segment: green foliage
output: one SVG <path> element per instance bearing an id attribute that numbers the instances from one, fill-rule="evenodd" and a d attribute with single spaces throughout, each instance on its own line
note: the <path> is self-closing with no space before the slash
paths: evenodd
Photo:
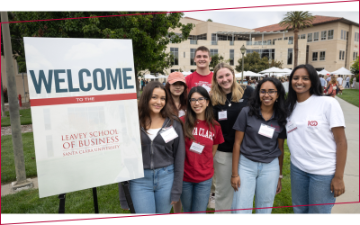
<path id="1" fill-rule="evenodd" d="M 16 180 L 16 176 L 14 160 L 14 156 L 12 140 L 12 135 L 5 135 L 1 137 L 1 183 L 14 181 Z M 30 133 L 23 133 L 22 136 L 23 145 L 24 157 L 26 172 L 26 177 L 36 177 L 37 175 L 35 156 L 33 133 L 29 132 Z"/>
<path id="2" fill-rule="evenodd" d="M 244 71 L 251 71 L 257 73 L 261 71 L 269 68 L 269 62 L 267 57 L 260 58 L 260 57 L 259 53 L 255 52 L 247 54 L 244 58 Z M 235 70 L 239 72 L 243 71 L 242 70 L 242 59 L 241 57 L 238 61 L 238 65 L 236 65 Z M 276 66 L 281 68 L 282 64 L 282 62 L 279 62 L 275 60 L 272 60 L 272 65 Z"/>
<path id="3" fill-rule="evenodd" d="M 139 71 L 147 69 L 150 71 L 161 71 L 171 66 L 171 60 L 170 53 L 165 52 L 167 46 L 170 42 L 175 43 L 179 43 L 187 39 L 194 24 L 182 24 L 179 22 L 183 13 L 172 13 L 141 15 L 136 12 L 13 12 L 10 20 L 17 21 L 39 20 L 69 18 L 86 17 L 93 17 L 93 18 L 45 21 L 37 22 L 17 23 L 10 26 L 12 35 L 13 45 L 13 52 L 24 58 L 24 51 L 22 37 L 37 37 L 92 38 L 132 39 L 133 47 L 135 72 L 137 76 Z M 182 35 L 176 35 L 172 30 L 177 28 L 181 29 Z M 132 16 L 120 16 L 126 14 L 132 14 Z M 94 18 L 95 16 L 111 16 L 109 17 L 100 17 Z"/>
<path id="4" fill-rule="evenodd" d="M 358 79 L 359 75 L 358 77 L 359 73 L 359 58 L 358 56 L 354 62 L 353 60 L 352 66 L 351 64 L 350 70 L 353 74 L 357 75 L 357 82 L 359 82 L 359 77 Z"/>
<path id="5" fill-rule="evenodd" d="M 282 61 L 277 61 L 273 59 L 272 58 L 270 65 L 270 67 L 277 67 L 282 69 L 283 63 Z"/>
<path id="6" fill-rule="evenodd" d="M 285 28 L 286 30 L 293 29 L 304 29 L 304 28 L 312 26 L 312 21 L 314 20 L 315 16 L 311 16 L 313 15 L 307 11 L 294 11 L 290 12 L 287 12 L 285 16 L 282 21 L 280 21 L 279 25 L 282 27 L 287 27 Z"/>
<path id="7" fill-rule="evenodd" d="M 32 123 L 31 114 L 31 110 L 29 109 L 21 109 L 23 110 L 19 110 L 20 116 L 20 121 L 21 125 L 33 124 Z M 1 120 L 1 127 L 10 126 L 10 122 L 9 111 L 6 111 L 5 113 L 7 117 L 2 117 Z"/>
<path id="8" fill-rule="evenodd" d="M 213 20 L 212 19 L 208 19 L 207 22 L 213 22 Z"/>
<path id="9" fill-rule="evenodd" d="M 228 60 L 224 60 L 224 57 L 220 55 L 216 54 L 211 57 L 211 61 L 209 65 L 210 70 L 213 70 L 216 65 L 223 62 L 227 63 L 230 61 Z"/>

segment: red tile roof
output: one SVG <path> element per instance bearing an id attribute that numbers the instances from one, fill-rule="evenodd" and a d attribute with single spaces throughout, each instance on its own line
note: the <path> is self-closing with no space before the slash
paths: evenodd
<path id="1" fill-rule="evenodd" d="M 316 25 L 324 23 L 332 22 L 343 19 L 344 18 L 339 17 L 335 17 L 323 16 L 315 15 L 315 17 L 312 23 L 313 26 Z M 280 31 L 285 30 L 286 27 L 282 27 L 278 24 L 275 24 L 266 26 L 262 27 L 253 29 L 256 31 L 262 32 L 267 31 L 265 32 L 274 31 Z"/>

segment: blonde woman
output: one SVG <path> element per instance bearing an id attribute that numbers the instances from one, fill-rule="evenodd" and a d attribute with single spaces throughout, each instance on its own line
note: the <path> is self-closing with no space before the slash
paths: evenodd
<path id="1" fill-rule="evenodd" d="M 248 101 L 254 89 L 250 86 L 241 85 L 236 82 L 233 68 L 225 63 L 219 63 L 214 69 L 214 74 L 212 79 L 211 98 L 214 109 L 215 118 L 220 124 L 225 142 L 219 145 L 214 160 L 214 167 L 216 176 L 215 205 L 216 213 L 227 212 L 222 210 L 230 210 L 231 208 L 234 191 L 230 183 L 232 168 L 232 154 L 235 137 L 235 132 L 232 128 L 240 111 L 248 104 Z"/>
<path id="2" fill-rule="evenodd" d="M 337 80 L 335 76 L 331 76 L 331 79 L 326 89 L 327 91 L 327 95 L 333 97 L 335 97 L 337 92 L 338 92 L 338 84 Z"/>

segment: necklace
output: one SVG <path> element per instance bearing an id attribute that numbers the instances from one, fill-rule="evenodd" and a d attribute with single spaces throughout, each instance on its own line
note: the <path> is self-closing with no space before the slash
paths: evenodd
<path id="1" fill-rule="evenodd" d="M 226 101 L 229 101 L 229 102 L 228 106 L 231 107 L 231 102 L 227 99 L 227 98 L 226 96 Z"/>

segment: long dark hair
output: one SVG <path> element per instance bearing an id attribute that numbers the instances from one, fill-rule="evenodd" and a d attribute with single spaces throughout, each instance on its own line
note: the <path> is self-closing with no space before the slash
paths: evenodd
<path id="1" fill-rule="evenodd" d="M 192 94 L 197 93 L 204 97 L 209 101 L 209 105 L 207 107 L 205 111 L 205 120 L 208 125 L 210 130 L 214 133 L 215 133 L 215 125 L 219 125 L 218 124 L 215 120 L 213 112 L 213 107 L 211 102 L 210 97 L 206 89 L 200 86 L 196 86 L 191 89 L 188 95 L 187 108 L 187 110 L 185 120 L 184 130 L 185 136 L 189 138 L 194 140 L 195 139 L 192 134 L 194 128 L 197 122 L 196 114 L 191 107 L 190 101 Z"/>
<path id="2" fill-rule="evenodd" d="M 139 118 L 141 128 L 142 126 L 146 131 L 151 125 L 151 119 L 150 115 L 149 102 L 152 97 L 153 91 L 155 88 L 159 88 L 165 91 L 166 97 L 165 105 L 164 106 L 160 112 L 161 116 L 164 118 L 169 118 L 170 120 L 170 126 L 171 124 L 172 126 L 174 118 L 180 122 L 179 120 L 175 118 L 173 114 L 168 106 L 169 94 L 165 88 L 160 82 L 156 81 L 150 81 L 144 88 L 138 104 Z"/>
<path id="3" fill-rule="evenodd" d="M 297 95 L 295 91 L 292 87 L 292 82 L 293 76 L 297 69 L 303 68 L 307 70 L 311 82 L 310 93 L 311 95 L 322 96 L 322 90 L 321 85 L 318 74 L 317 73 L 313 66 L 308 64 L 303 64 L 294 68 L 294 69 L 291 73 L 289 80 L 289 90 L 286 105 L 288 111 L 288 115 L 289 117 L 292 113 L 294 109 L 297 99 Z"/>
<path id="4" fill-rule="evenodd" d="M 273 83 L 275 86 L 277 90 L 277 94 L 279 95 L 278 100 L 274 102 L 273 108 L 277 117 L 277 120 L 280 126 L 285 126 L 286 124 L 287 113 L 285 103 L 285 90 L 282 84 L 278 79 L 269 77 L 266 77 L 258 83 L 249 102 L 250 111 L 249 112 L 249 116 L 257 116 L 255 117 L 261 118 L 260 113 L 259 113 L 261 105 L 260 96 L 260 91 L 262 84 L 268 81 Z"/>
<path id="5" fill-rule="evenodd" d="M 165 86 L 165 88 L 168 92 L 170 95 L 168 96 L 170 96 L 168 100 L 168 105 L 174 114 L 178 115 L 180 109 L 186 111 L 187 107 L 187 96 L 188 98 L 187 91 L 187 85 L 184 83 L 181 84 L 184 86 L 184 91 L 180 96 L 180 108 L 178 109 L 175 104 L 173 100 L 171 91 L 170 90 L 170 84 L 168 81 Z"/>

